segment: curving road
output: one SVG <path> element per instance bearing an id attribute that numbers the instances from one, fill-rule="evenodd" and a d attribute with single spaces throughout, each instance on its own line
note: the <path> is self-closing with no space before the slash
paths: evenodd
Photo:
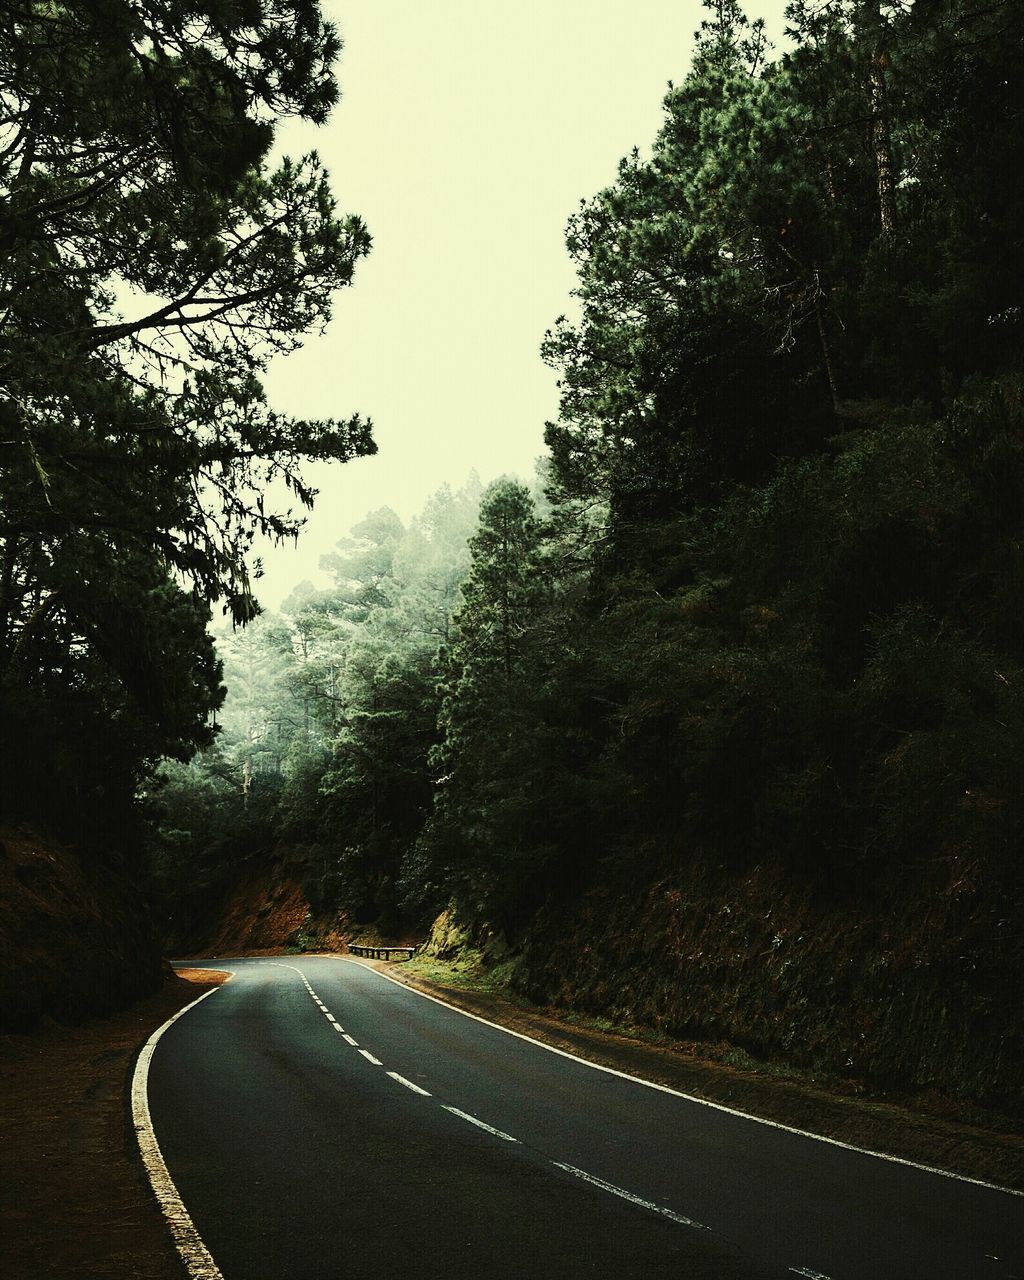
<path id="1" fill-rule="evenodd" d="M 512 1280 L 606 1276 L 644 1280 L 753 1280 L 798 1276 L 846 1280 L 1024 1280 L 1024 1198 L 814 1140 L 703 1105 L 591 1066 L 461 1014 L 354 962 L 325 958 L 195 961 L 233 971 L 234 979 L 169 1027 L 157 1043 L 149 1068 L 148 1095 L 153 1125 L 169 1172 L 223 1280 L 313 1280 L 355 1276 L 369 1280 Z"/>

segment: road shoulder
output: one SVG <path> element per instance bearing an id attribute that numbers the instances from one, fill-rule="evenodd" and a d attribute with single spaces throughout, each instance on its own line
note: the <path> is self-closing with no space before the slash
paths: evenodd
<path id="1" fill-rule="evenodd" d="M 0 1109 L 5 1137 L 0 1153 L 0 1237 L 4 1241 L 4 1280 L 57 1280 L 85 1275 L 113 1280 L 180 1280 L 184 1273 L 166 1225 L 143 1173 L 127 1111 L 127 1093 L 135 1056 L 149 1035 L 179 1010 L 228 976 L 206 970 L 179 970 L 157 994 L 116 1014 L 76 1028 L 51 1023 L 31 1034 L 0 1036 Z"/>

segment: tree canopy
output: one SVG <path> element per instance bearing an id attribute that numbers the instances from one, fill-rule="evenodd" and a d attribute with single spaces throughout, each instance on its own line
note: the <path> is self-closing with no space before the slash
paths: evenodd
<path id="1" fill-rule="evenodd" d="M 301 470 L 302 459 L 347 459 L 374 449 L 367 422 L 299 421 L 271 408 L 259 380 L 267 362 L 328 321 L 334 292 L 347 284 L 371 241 L 360 219 L 339 214 L 319 158 L 275 159 L 274 124 L 286 114 L 322 122 L 338 96 L 333 70 L 340 40 L 310 0 L 239 5 L 45 2 L 25 0 L 0 13 L 0 592 L 0 678 L 10 735 L 32 734 L 40 777 L 71 739 L 84 739 L 74 773 L 108 773 L 132 790 L 141 770 L 164 754 L 185 758 L 210 737 L 207 718 L 220 699 L 217 667 L 203 628 L 210 603 L 221 599 L 236 622 L 256 614 L 251 553 L 256 532 L 279 538 L 296 535 L 301 519 L 267 506 L 266 485 L 281 479 L 302 507 L 315 497 Z M 104 752 L 85 742 L 111 723 L 133 767 L 107 768 Z M 17 770 L 5 803 L 36 791 Z"/>

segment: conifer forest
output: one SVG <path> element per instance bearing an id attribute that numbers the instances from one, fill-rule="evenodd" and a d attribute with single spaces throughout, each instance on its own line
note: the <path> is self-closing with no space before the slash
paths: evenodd
<path id="1" fill-rule="evenodd" d="M 274 131 L 285 118 L 323 122 L 336 101 L 338 36 L 314 0 L 6 0 L 0 6 L 0 813 L 5 831 L 29 828 L 73 851 L 96 883 L 117 884 L 119 946 L 137 948 L 142 985 L 164 954 L 208 953 L 236 887 L 292 878 L 304 908 L 286 946 L 317 951 L 335 937 L 409 940 L 473 962 L 518 999 L 710 1043 L 754 1060 L 952 1096 L 1024 1116 L 1024 791 L 1023 6 L 1016 0 L 791 0 L 781 42 L 735 0 L 707 0 L 689 64 L 664 93 L 660 130 L 620 161 L 612 184 L 580 195 L 564 234 L 577 282 L 537 353 L 558 378 L 559 406 L 531 475 L 454 474 L 410 520 L 388 508 L 339 511 L 336 550 L 276 608 L 261 599 L 257 539 L 291 540 L 316 497 L 310 466 L 374 465 L 373 404 L 345 420 L 304 420 L 272 407 L 262 383 L 267 367 L 325 326 L 378 246 L 315 152 L 282 160 Z M 15 966 L 3 996 L 13 1021 L 28 1018 Z"/>

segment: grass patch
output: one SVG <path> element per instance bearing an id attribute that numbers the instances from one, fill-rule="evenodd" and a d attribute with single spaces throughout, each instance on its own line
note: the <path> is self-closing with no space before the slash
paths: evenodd
<path id="1" fill-rule="evenodd" d="M 464 951 L 456 961 L 443 960 L 433 956 L 416 954 L 403 966 L 404 970 L 418 977 L 445 985 L 470 990 L 493 990 L 488 973 L 478 953 Z"/>
<path id="2" fill-rule="evenodd" d="M 488 965 L 479 952 L 467 948 L 454 959 L 443 959 L 427 954 L 417 954 L 403 966 L 410 974 L 451 988 L 500 996 L 517 1005 L 525 1008 L 534 1006 L 513 992 L 510 985 L 515 966 L 515 960 L 506 960 L 494 965 Z"/>

